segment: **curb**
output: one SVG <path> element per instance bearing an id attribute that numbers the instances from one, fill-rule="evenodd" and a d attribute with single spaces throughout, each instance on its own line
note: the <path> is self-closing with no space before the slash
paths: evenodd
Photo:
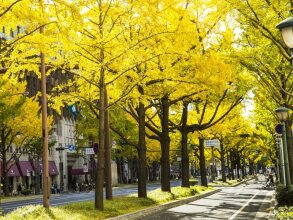
<path id="1" fill-rule="evenodd" d="M 107 219 L 109 220 L 124 220 L 135 219 L 139 219 L 142 217 L 144 217 L 162 211 L 178 206 L 195 201 L 208 196 L 212 195 L 221 191 L 221 189 L 217 189 L 215 190 L 203 193 L 199 195 L 194 196 L 183 199 L 173 201 L 160 205 L 157 206 L 144 209 L 131 213 L 118 216 L 110 218 Z"/>
<path id="2" fill-rule="evenodd" d="M 210 185 L 213 187 L 234 187 L 238 186 L 242 184 L 244 184 L 249 181 L 254 180 L 254 178 L 250 178 L 245 180 L 244 180 L 233 185 L 225 185 L 221 186 L 219 185 Z"/>
<path id="3" fill-rule="evenodd" d="M 254 180 L 254 178 L 250 178 L 248 179 L 247 179 L 236 184 L 231 187 L 234 187 L 239 186 L 239 185 L 247 183 L 249 181 Z"/>

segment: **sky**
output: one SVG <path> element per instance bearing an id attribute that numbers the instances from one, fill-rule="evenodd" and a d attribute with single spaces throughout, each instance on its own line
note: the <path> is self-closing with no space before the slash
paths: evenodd
<path id="1" fill-rule="evenodd" d="M 253 113 L 255 107 L 254 104 L 254 97 L 255 95 L 251 90 L 248 94 L 248 98 L 245 98 L 243 102 L 244 104 L 243 112 L 243 116 L 248 119 Z"/>

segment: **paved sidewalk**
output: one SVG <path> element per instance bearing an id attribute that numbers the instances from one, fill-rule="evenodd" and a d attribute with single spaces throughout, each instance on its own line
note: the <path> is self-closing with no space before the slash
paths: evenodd
<path id="1" fill-rule="evenodd" d="M 273 190 L 264 190 L 262 187 L 262 183 L 250 181 L 249 184 L 243 184 L 236 187 L 222 187 L 222 191 L 202 199 L 183 205 L 172 208 L 162 212 L 155 213 L 151 215 L 140 218 L 140 220 L 179 220 L 177 219 L 192 220 L 198 219 L 200 220 L 217 219 L 234 220 L 238 219 L 245 220 L 253 220 L 268 219 L 270 213 L 269 211 Z"/>
<path id="2" fill-rule="evenodd" d="M 157 205 L 157 206 L 144 209 L 134 212 L 118 216 L 110 218 L 108 219 L 111 220 L 124 220 L 137 219 L 141 219 L 147 216 L 153 215 L 154 214 L 159 213 L 168 209 L 182 205 L 201 199 L 209 196 L 219 192 L 222 190 L 220 189 L 215 189 L 217 190 L 212 190 L 203 192 L 200 194 L 185 198 L 182 198 L 172 201 L 166 203 L 161 205 Z"/>

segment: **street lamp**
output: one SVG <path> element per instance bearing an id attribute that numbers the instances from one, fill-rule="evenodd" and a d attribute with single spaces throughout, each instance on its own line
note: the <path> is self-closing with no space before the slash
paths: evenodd
<path id="1" fill-rule="evenodd" d="M 59 163 L 60 179 L 60 191 L 62 192 L 64 189 L 63 172 L 63 167 L 62 154 L 63 150 L 67 149 L 61 146 L 63 145 L 60 143 L 59 142 L 59 147 L 56 148 L 56 151 L 59 151 Z"/>
<path id="2" fill-rule="evenodd" d="M 282 128 L 282 140 L 283 144 L 282 153 L 284 154 L 279 156 L 284 158 L 284 167 L 285 171 L 284 176 L 284 182 L 286 186 L 289 186 L 291 182 L 290 179 L 290 174 L 288 160 L 287 142 L 286 137 L 286 128 L 285 121 L 287 120 L 288 116 L 288 109 L 284 107 L 280 107 L 275 110 L 275 111 L 278 117 L 281 122 Z"/>
<path id="3" fill-rule="evenodd" d="M 286 45 L 291 49 L 293 48 L 293 17 L 289 17 L 291 18 L 288 18 L 279 23 L 276 27 L 277 28 L 281 31 L 283 39 Z"/>
<path id="4" fill-rule="evenodd" d="M 286 121 L 288 117 L 288 111 L 290 111 L 286 108 L 284 107 L 280 107 L 275 110 L 275 111 L 279 120 L 282 121 Z"/>

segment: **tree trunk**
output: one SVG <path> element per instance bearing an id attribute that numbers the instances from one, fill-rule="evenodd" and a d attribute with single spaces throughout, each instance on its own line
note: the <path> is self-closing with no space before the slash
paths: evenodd
<path id="1" fill-rule="evenodd" d="M 7 168 L 6 147 L 6 143 L 4 131 L 3 129 L 1 132 L 1 147 L 2 153 L 1 151 L 2 157 L 2 172 L 1 176 L 3 177 L 3 190 L 4 196 L 9 196 L 9 179 L 7 175 L 8 171 Z"/>
<path id="2" fill-rule="evenodd" d="M 35 189 L 35 194 L 40 194 L 40 168 L 39 159 L 39 155 L 34 163 L 35 163 L 35 186 L 34 185 Z"/>
<path id="3" fill-rule="evenodd" d="M 237 170 L 236 168 L 237 172 L 237 179 L 240 179 L 240 170 L 241 166 L 240 168 L 241 164 L 240 166 L 240 160 L 238 152 L 237 153 L 237 162 L 236 160 Z"/>
<path id="4" fill-rule="evenodd" d="M 182 120 L 182 124 L 180 132 L 181 134 L 181 161 L 182 177 L 182 181 L 181 186 L 184 187 L 190 187 L 189 180 L 189 158 L 187 145 L 188 139 L 187 123 L 188 111 L 188 103 L 184 103 L 183 105 Z"/>
<path id="5" fill-rule="evenodd" d="M 289 120 L 289 122 L 286 122 L 286 137 L 287 143 L 288 159 L 290 175 L 291 184 L 293 184 L 293 149 L 292 136 L 292 132 L 291 128 L 292 124 Z"/>
<path id="6" fill-rule="evenodd" d="M 231 172 L 230 174 L 231 169 L 231 165 L 230 161 L 229 152 L 227 152 L 226 159 L 227 157 L 227 161 L 228 173 L 228 179 L 231 180 Z"/>
<path id="7" fill-rule="evenodd" d="M 220 143 L 220 150 L 221 162 L 222 176 L 222 180 L 223 182 L 227 182 L 226 177 L 225 168 L 226 170 L 225 157 L 225 152 L 224 147 L 222 141 Z"/>
<path id="8" fill-rule="evenodd" d="M 2 153 L 3 168 L 2 166 L 3 170 L 3 188 L 4 196 L 9 196 L 9 177 L 7 176 L 8 172 L 7 166 L 6 155 L 6 151 L 3 155 Z"/>
<path id="9" fill-rule="evenodd" d="M 230 159 L 231 167 L 230 171 L 232 179 L 233 181 L 235 178 L 234 172 L 235 166 L 234 156 L 233 158 L 234 154 L 231 149 L 230 151 Z"/>
<path id="10" fill-rule="evenodd" d="M 152 164 L 152 181 L 156 181 L 157 179 L 157 163 L 154 161 Z"/>
<path id="11" fill-rule="evenodd" d="M 249 159 L 249 175 L 253 175 L 253 163 L 251 159 Z"/>
<path id="12" fill-rule="evenodd" d="M 140 101 L 138 109 L 139 127 L 139 133 L 138 152 L 138 160 L 139 158 L 138 167 L 138 197 L 142 198 L 146 198 L 147 196 L 146 181 L 147 183 L 146 166 L 146 152 L 145 133 L 145 108 L 144 104 Z M 142 95 L 143 93 L 143 88 L 139 86 L 139 90 Z"/>
<path id="13" fill-rule="evenodd" d="M 200 138 L 199 139 L 199 147 L 200 159 L 199 157 L 200 163 L 200 170 L 201 180 L 201 184 L 202 186 L 206 186 L 207 187 L 208 185 L 207 180 L 207 176 L 205 164 L 204 146 L 204 139 Z"/>
<path id="14" fill-rule="evenodd" d="M 111 162 L 111 150 L 110 137 L 109 118 L 109 110 L 108 108 L 105 112 L 105 180 L 106 198 L 108 200 L 112 200 L 113 197 L 112 192 L 112 181 Z M 107 90 L 105 87 L 105 107 L 106 109 L 108 105 L 108 101 Z"/>
<path id="15" fill-rule="evenodd" d="M 162 137 L 160 142 L 161 146 L 161 154 L 162 152 L 161 161 L 161 187 L 162 191 L 171 191 L 170 184 L 170 172 L 169 151 L 170 140 L 169 133 L 169 124 L 168 126 L 169 120 L 169 103 L 168 98 L 169 97 L 165 96 L 161 99 L 162 105 L 161 125 L 162 127 Z"/>
<path id="16" fill-rule="evenodd" d="M 104 207 L 103 200 L 103 190 L 104 178 L 105 160 L 104 156 L 105 152 L 105 121 L 105 95 L 104 74 L 104 67 L 102 64 L 100 71 L 100 79 L 99 84 L 100 88 L 99 113 L 99 144 L 98 155 L 97 176 L 96 180 L 95 201 L 95 208 L 101 211 L 103 211 Z M 103 62 L 104 58 L 104 54 L 103 50 L 101 50 L 100 55 L 101 62 Z"/>

